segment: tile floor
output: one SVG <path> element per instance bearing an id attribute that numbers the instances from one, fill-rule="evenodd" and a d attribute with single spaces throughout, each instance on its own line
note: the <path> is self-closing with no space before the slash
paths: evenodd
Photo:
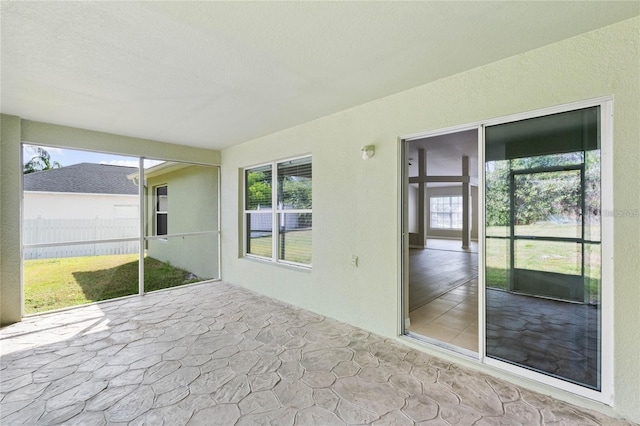
<path id="1" fill-rule="evenodd" d="M 470 241 L 469 249 L 462 249 L 461 244 L 461 240 L 454 239 L 450 239 L 428 238 L 426 246 L 427 249 L 443 250 L 448 251 L 456 251 L 474 253 L 478 254 L 478 241 Z"/>
<path id="2" fill-rule="evenodd" d="M 478 275 L 478 258 L 477 254 L 455 251 L 424 249 L 426 250 L 412 249 L 409 253 L 409 310 L 413 311 L 438 298 Z"/>
<path id="3" fill-rule="evenodd" d="M 410 321 L 409 331 L 475 352 L 478 352 L 478 302 L 477 295 L 478 287 L 477 278 L 471 280 L 427 304 L 409 313 Z"/>
<path id="4" fill-rule="evenodd" d="M 280 425 L 340 425 L 344 424 L 505 425 L 629 425 L 633 424 L 576 407 L 409 348 L 397 342 L 223 282 L 200 284 L 29 318 L 20 323 L 0 329 L 0 421 L 1 425 L 44 424 L 88 425 L 217 425 L 275 424 Z"/>

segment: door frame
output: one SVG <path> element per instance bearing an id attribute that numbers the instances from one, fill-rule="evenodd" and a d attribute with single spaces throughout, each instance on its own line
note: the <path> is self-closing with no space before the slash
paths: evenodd
<path id="1" fill-rule="evenodd" d="M 614 398 L 614 367 L 613 363 L 614 331 L 614 282 L 613 265 L 614 243 L 614 221 L 605 215 L 601 215 L 601 289 L 600 362 L 601 387 L 598 391 L 498 360 L 486 356 L 485 330 L 486 322 L 485 299 L 485 183 L 485 127 L 597 106 L 600 106 L 601 212 L 613 211 L 613 96 L 601 97 L 518 113 L 451 127 L 406 135 L 398 138 L 398 261 L 398 335 L 410 339 L 413 343 L 435 350 L 435 345 L 406 336 L 405 332 L 408 319 L 408 266 L 409 262 L 408 203 L 408 143 L 414 140 L 476 129 L 478 133 L 478 321 L 478 357 L 473 361 L 504 373 L 510 374 L 612 406 Z M 446 353 L 469 361 L 468 356 L 445 349 Z"/>
<path id="2" fill-rule="evenodd" d="M 399 198 L 399 228 L 398 232 L 399 238 L 399 271 L 398 275 L 399 283 L 398 290 L 399 309 L 398 336 L 406 336 L 406 329 L 409 324 L 409 272 L 408 189 L 409 185 L 408 166 L 408 151 L 407 146 L 410 142 L 421 139 L 472 131 L 478 132 L 478 202 L 477 206 L 478 222 L 478 289 L 479 317 L 481 312 L 480 302 L 484 303 L 484 295 L 480 295 L 481 282 L 485 280 L 482 275 L 484 259 L 484 248 L 481 241 L 483 231 L 484 209 L 481 202 L 484 198 L 484 177 L 483 173 L 484 147 L 480 145 L 481 123 L 473 123 L 432 131 L 423 132 L 405 136 L 398 138 L 399 171 L 400 175 L 398 188 Z M 483 351 L 483 343 L 479 340 L 484 338 L 484 333 L 479 333 L 478 355 L 462 348 L 454 350 L 452 345 L 441 343 L 438 347 L 452 353 L 477 360 L 481 359 L 480 355 Z M 427 343 L 422 340 L 418 341 Z"/>

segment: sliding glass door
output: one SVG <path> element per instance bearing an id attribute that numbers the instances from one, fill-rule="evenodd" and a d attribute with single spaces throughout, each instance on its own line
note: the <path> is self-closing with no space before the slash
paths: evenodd
<path id="1" fill-rule="evenodd" d="M 475 321 L 463 331 L 477 342 L 472 352 L 463 352 L 452 337 L 458 319 L 438 318 L 441 312 L 427 310 L 430 304 L 416 306 L 417 285 L 424 275 L 412 260 L 416 253 L 429 252 L 430 247 L 415 247 L 424 242 L 420 232 L 422 210 L 431 205 L 420 189 L 412 196 L 412 186 L 433 179 L 417 168 L 424 153 L 410 151 L 412 144 L 463 133 L 460 128 L 444 129 L 401 139 L 402 224 L 401 233 L 402 274 L 401 331 L 405 336 L 476 358 L 478 362 L 604 403 L 610 403 L 613 395 L 613 243 L 612 154 L 612 103 L 610 98 L 489 120 L 466 128 L 469 138 L 477 141 L 478 259 L 477 291 L 472 304 L 478 308 L 464 318 Z M 449 252 L 444 259 L 423 269 L 432 274 L 447 268 L 447 278 L 463 271 Z M 422 335 L 421 328 L 434 330 L 434 324 L 449 328 L 448 333 Z M 459 311 L 439 301 L 439 309 L 452 313 Z M 452 301 L 457 289 L 447 293 L 443 298 Z M 432 195 L 443 188 L 428 188 Z M 435 173 L 440 180 L 446 173 Z M 428 311 L 428 316 L 418 316 L 423 311 Z"/>
<path id="2" fill-rule="evenodd" d="M 485 249 L 486 357 L 498 360 L 598 391 L 601 390 L 602 307 L 601 298 L 601 247 L 600 214 L 601 207 L 600 148 L 601 139 L 600 106 L 566 112 L 485 127 Z"/>

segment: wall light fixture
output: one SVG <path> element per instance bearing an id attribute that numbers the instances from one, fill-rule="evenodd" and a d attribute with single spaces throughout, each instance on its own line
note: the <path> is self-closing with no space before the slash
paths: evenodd
<path id="1" fill-rule="evenodd" d="M 365 160 L 369 159 L 374 156 L 375 152 L 375 146 L 373 145 L 367 145 L 361 147 L 362 156 L 363 160 Z"/>

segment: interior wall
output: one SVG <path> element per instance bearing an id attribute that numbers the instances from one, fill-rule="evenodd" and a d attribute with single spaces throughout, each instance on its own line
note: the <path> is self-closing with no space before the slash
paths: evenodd
<path id="1" fill-rule="evenodd" d="M 615 187 L 613 196 L 617 211 L 632 213 L 606 216 L 602 219 L 614 222 L 616 247 L 615 252 L 615 406 L 618 413 L 640 421 L 640 407 L 637 403 L 640 387 L 637 343 L 640 339 L 640 294 L 636 280 L 640 273 L 640 220 L 631 214 L 639 209 L 640 153 L 640 86 L 639 38 L 640 18 L 629 20 L 437 81 L 224 150 L 222 156 L 223 208 L 222 212 L 223 278 L 256 291 L 390 337 L 398 334 L 399 305 L 399 177 L 401 164 L 397 137 L 415 134 L 602 96 L 615 97 L 614 136 Z M 242 258 L 242 189 L 240 185 L 242 168 L 268 161 L 311 152 L 313 156 L 313 196 L 314 200 L 313 267 L 311 271 Z M 360 146 L 376 145 L 376 155 L 365 162 L 360 158 Z M 555 389 L 544 387 L 544 391 L 570 401 L 573 397 Z M 350 261 L 352 254 L 360 258 L 357 268 Z M 506 373 L 491 371 L 498 376 L 509 377 Z M 575 397 L 577 403 L 588 404 L 583 399 Z"/>
<path id="2" fill-rule="evenodd" d="M 159 159 L 185 161 L 216 165 L 220 164 L 220 152 L 216 151 L 190 147 L 75 128 L 27 120 L 3 114 L 0 117 L 0 145 L 2 154 L 0 158 L 0 174 L 1 178 L 0 199 L 0 325 L 21 321 L 23 304 L 21 257 L 21 201 L 22 193 L 21 142 L 36 144 L 90 150 L 118 154 L 137 156 L 146 156 Z"/>

